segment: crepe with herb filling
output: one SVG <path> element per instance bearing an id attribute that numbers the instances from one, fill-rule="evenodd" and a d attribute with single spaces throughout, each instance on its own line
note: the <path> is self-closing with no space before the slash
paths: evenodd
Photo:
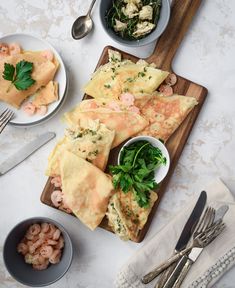
<path id="1" fill-rule="evenodd" d="M 22 102 L 28 97 L 32 95 L 40 88 L 47 85 L 49 81 L 53 79 L 59 65 L 57 60 L 55 59 L 52 61 L 47 60 L 46 58 L 42 56 L 40 51 L 27 51 L 22 53 L 5 57 L 2 59 L 0 59 L 0 100 L 8 103 L 16 108 L 19 108 Z M 10 82 L 4 79 L 2 76 L 4 69 L 4 63 L 8 63 L 16 66 L 16 64 L 23 60 L 33 63 L 33 70 L 31 75 L 35 82 L 33 85 L 26 90 L 17 90 L 13 84 L 9 89 Z"/>
<path id="2" fill-rule="evenodd" d="M 148 63 L 144 60 L 140 60 L 135 63 L 129 60 L 121 60 L 121 54 L 117 51 L 109 49 L 108 51 L 109 57 L 109 62 L 101 66 L 96 70 L 91 79 L 85 86 L 84 89 L 85 93 L 97 99 L 101 98 L 118 99 L 122 93 L 128 92 L 134 95 L 138 100 L 140 102 L 142 95 L 144 99 L 147 95 L 152 94 L 166 78 L 168 76 L 169 72 L 158 69 L 153 65 Z"/>
<path id="3" fill-rule="evenodd" d="M 108 207 L 108 210 L 106 214 L 108 218 L 109 225 L 118 236 L 123 240 L 135 240 L 139 232 L 144 226 L 147 221 L 150 212 L 154 204 L 158 197 L 156 192 L 150 191 L 150 200 L 149 207 L 145 208 L 141 208 L 136 201 L 132 192 L 124 193 L 119 189 L 110 199 Z"/>
<path id="4" fill-rule="evenodd" d="M 105 215 L 110 197 L 113 192 L 113 187 L 111 178 L 95 166 L 83 159 L 70 152 L 66 151 L 65 152 L 60 162 L 60 166 L 62 185 L 62 189 L 66 203 L 75 215 L 87 226 L 93 231 L 101 222 Z"/>
<path id="5" fill-rule="evenodd" d="M 90 162 L 102 170 L 105 170 L 108 159 L 109 154 L 114 137 L 115 132 L 110 130 L 103 124 L 96 120 L 85 119 L 78 122 L 78 125 L 75 126 L 68 129 L 64 138 L 59 141 L 51 153 L 48 159 L 48 166 L 46 172 L 46 176 L 51 176 L 60 175 L 60 161 L 62 156 L 65 151 L 68 151 Z"/>
<path id="6" fill-rule="evenodd" d="M 143 94 L 150 94 L 154 92 L 165 79 L 169 73 L 155 68 L 146 66 L 141 64 L 129 63 L 130 64 L 123 65 L 119 67 L 117 66 L 113 67 L 113 69 L 106 71 L 101 70 L 93 76 L 93 78 L 88 82 L 84 88 L 85 93 L 95 98 L 107 98 L 118 99 L 120 95 L 124 92 L 128 92 L 134 95 L 142 93 Z"/>
<path id="7" fill-rule="evenodd" d="M 69 112 L 64 114 L 64 118 L 70 127 L 71 126 L 76 125 L 79 121 L 84 120 L 82 121 L 91 119 L 94 120 L 98 119 L 102 123 L 106 125 L 109 129 L 115 131 L 115 135 L 114 140 L 112 144 L 112 148 L 117 146 L 124 141 L 144 129 L 149 123 L 141 116 L 137 113 L 130 111 L 126 109 L 124 110 L 121 105 L 117 107 L 119 107 L 121 111 L 116 111 L 109 107 L 104 105 L 103 107 L 99 104 L 97 100 L 88 100 L 82 101 L 81 106 L 74 107 L 76 108 Z M 90 101 L 94 108 L 88 108 L 88 102 L 85 101 Z"/>
<path id="8" fill-rule="evenodd" d="M 150 99 L 147 103 L 141 110 L 141 114 L 148 122 L 149 120 L 149 125 L 145 129 L 141 131 L 138 135 L 148 135 L 166 141 L 180 125 L 192 109 L 198 104 L 197 100 L 193 97 L 191 97 L 174 94 L 168 97 L 163 96 L 159 93 Z"/>

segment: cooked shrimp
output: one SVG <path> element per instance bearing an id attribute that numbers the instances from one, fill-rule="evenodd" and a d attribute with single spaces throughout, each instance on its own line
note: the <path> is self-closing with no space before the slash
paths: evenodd
<path id="1" fill-rule="evenodd" d="M 48 245 L 54 246 L 58 244 L 58 241 L 50 239 L 47 239 L 46 242 L 47 246 Z"/>
<path id="2" fill-rule="evenodd" d="M 55 250 L 51 247 L 53 246 L 46 245 L 42 245 L 42 246 L 40 250 L 40 255 L 44 257 L 45 258 L 50 258 L 52 255 L 54 251 Z"/>
<path id="3" fill-rule="evenodd" d="M 63 199 L 63 196 L 62 191 L 58 190 L 56 190 L 52 192 L 51 196 L 51 200 L 53 204 L 55 207 L 59 207 L 62 203 Z"/>
<path id="4" fill-rule="evenodd" d="M 9 49 L 10 55 L 14 55 L 22 53 L 21 52 L 21 48 L 19 44 L 17 43 L 13 43 L 9 44 Z"/>
<path id="5" fill-rule="evenodd" d="M 113 101 L 111 102 L 106 106 L 112 110 L 117 111 L 117 112 L 121 111 L 121 109 L 117 102 Z"/>
<path id="6" fill-rule="evenodd" d="M 57 188 L 62 186 L 61 177 L 60 176 L 56 176 L 52 178 L 51 183 L 52 184 Z"/>
<path id="7" fill-rule="evenodd" d="M 32 242 L 33 243 L 33 241 L 32 240 L 34 239 L 34 235 L 27 232 L 26 232 L 25 236 L 27 240 L 30 240 L 30 242 Z M 29 241 L 28 242 L 29 242 Z M 27 243 L 28 244 L 28 243 Z"/>
<path id="8" fill-rule="evenodd" d="M 9 46 L 5 43 L 0 43 L 0 59 L 5 57 L 9 55 Z"/>
<path id="9" fill-rule="evenodd" d="M 52 51 L 50 50 L 45 50 L 41 52 L 41 55 L 45 58 L 50 61 L 53 61 L 54 55 Z"/>
<path id="10" fill-rule="evenodd" d="M 130 106 L 128 109 L 128 111 L 130 111 L 134 113 L 140 114 L 140 111 L 138 107 L 134 106 Z"/>
<path id="11" fill-rule="evenodd" d="M 119 96 L 121 97 L 119 97 L 121 102 L 127 106 L 132 106 L 134 105 L 135 97 L 130 93 L 124 93 Z"/>
<path id="12" fill-rule="evenodd" d="M 28 233 L 33 234 L 31 235 L 35 235 L 34 236 L 39 234 L 41 230 L 41 226 L 38 224 L 34 224 L 30 226 L 27 232 Z"/>
<path id="13" fill-rule="evenodd" d="M 167 96 L 172 96 L 173 94 L 173 90 L 171 86 L 167 85 L 161 85 L 158 89 L 163 95 L 169 97 Z"/>
<path id="14" fill-rule="evenodd" d="M 41 255 L 40 255 L 39 251 L 38 253 L 33 255 L 32 262 L 32 264 L 37 265 L 38 265 L 42 264 L 46 262 L 46 258 L 45 258 Z"/>
<path id="15" fill-rule="evenodd" d="M 55 247 L 57 249 L 62 249 L 64 246 L 64 239 L 61 235 L 60 238 L 59 237 L 58 242 Z"/>
<path id="16" fill-rule="evenodd" d="M 49 224 L 50 228 L 50 230 L 46 233 L 47 237 L 48 238 L 52 238 L 54 233 L 55 233 L 56 229 L 56 228 L 53 224 Z"/>
<path id="17" fill-rule="evenodd" d="M 36 109 L 36 113 L 41 116 L 43 116 L 47 113 L 48 109 L 49 108 L 45 105 L 44 105 L 40 106 L 40 107 Z"/>
<path id="18" fill-rule="evenodd" d="M 44 233 L 48 232 L 50 227 L 48 223 L 41 223 L 41 232 Z"/>
<path id="19" fill-rule="evenodd" d="M 58 240 L 61 234 L 61 231 L 58 229 L 57 228 L 53 235 L 52 239 L 54 240 Z"/>
<path id="20" fill-rule="evenodd" d="M 44 263 L 40 264 L 33 264 L 33 268 L 36 270 L 43 270 L 47 268 L 49 264 L 49 262 L 47 259 Z"/>
<path id="21" fill-rule="evenodd" d="M 23 254 L 21 255 L 26 255 L 27 254 L 29 249 L 28 250 L 28 246 L 24 243 L 22 243 L 22 242 L 18 244 L 17 248 L 17 252 Z"/>
<path id="22" fill-rule="evenodd" d="M 170 73 L 165 80 L 165 83 L 170 86 L 171 86 L 175 85 L 177 81 L 177 77 L 174 73 Z"/>
<path id="23" fill-rule="evenodd" d="M 54 250 L 54 251 L 49 259 L 49 262 L 53 264 L 55 264 L 59 262 L 61 257 L 61 250 Z"/>
<path id="24" fill-rule="evenodd" d="M 38 238 L 40 239 L 36 241 L 36 242 L 29 246 L 29 249 L 30 253 L 34 253 L 37 248 L 38 248 L 43 244 L 44 240 L 45 239 Z"/>
<path id="25" fill-rule="evenodd" d="M 28 102 L 24 104 L 23 107 L 22 106 L 24 112 L 29 116 L 31 116 L 35 114 L 36 110 L 36 106 L 31 102 Z"/>

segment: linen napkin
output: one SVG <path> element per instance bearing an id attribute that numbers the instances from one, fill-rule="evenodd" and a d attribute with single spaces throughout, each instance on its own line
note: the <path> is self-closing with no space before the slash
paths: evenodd
<path id="1" fill-rule="evenodd" d="M 228 205 L 229 209 L 224 217 L 224 221 L 226 225 L 226 229 L 210 244 L 205 248 L 197 260 L 193 265 L 182 284 L 182 288 L 190 287 L 205 288 L 210 287 L 230 268 L 235 264 L 235 204 L 234 199 L 231 193 L 219 178 L 204 189 L 207 193 L 207 205 L 217 208 L 224 204 Z M 157 278 L 147 285 L 141 284 L 140 278 L 144 275 L 160 264 L 173 254 L 174 248 L 184 226 L 196 202 L 198 197 L 193 197 L 186 208 L 174 217 L 172 221 L 163 228 L 149 241 L 141 249 L 137 251 L 121 269 L 116 277 L 115 284 L 115 288 L 147 288 L 154 287 L 157 281 Z"/>

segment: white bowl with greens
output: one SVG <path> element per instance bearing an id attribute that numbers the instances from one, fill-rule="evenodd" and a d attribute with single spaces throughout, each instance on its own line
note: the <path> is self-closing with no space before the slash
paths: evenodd
<path id="1" fill-rule="evenodd" d="M 170 16 L 170 5 L 169 0 L 100 0 L 100 16 L 101 22 L 105 30 L 113 40 L 121 44 L 132 46 L 141 46 L 146 45 L 156 40 L 164 31 L 168 23 Z"/>
<path id="2" fill-rule="evenodd" d="M 121 149 L 118 156 L 118 162 L 116 166 L 109 166 L 109 169 L 113 176 L 113 184 L 116 189 L 120 188 L 125 193 L 132 191 L 140 207 L 149 207 L 149 196 L 151 190 L 155 190 L 160 182 L 164 179 L 168 172 L 170 165 L 170 159 L 168 151 L 164 144 L 158 139 L 148 136 L 137 136 L 126 142 Z"/>

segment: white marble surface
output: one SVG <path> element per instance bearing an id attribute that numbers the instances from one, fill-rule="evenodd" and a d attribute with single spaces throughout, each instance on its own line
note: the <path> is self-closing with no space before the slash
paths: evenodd
<path id="1" fill-rule="evenodd" d="M 44 173 L 48 154 L 55 143 L 56 139 L 46 145 L 16 168 L 0 178 L 1 207 L 0 212 L 0 253 L 7 233 L 16 223 L 25 218 L 39 215 L 47 216 L 59 221 L 65 226 L 71 235 L 75 246 L 75 255 L 71 268 L 65 277 L 50 287 L 87 288 L 101 287 L 106 288 L 111 288 L 117 271 L 133 253 L 160 229 L 177 211 L 185 206 L 190 196 L 199 193 L 201 188 L 214 178 L 219 176 L 228 186 L 235 195 L 235 155 L 234 151 L 235 145 L 235 102 L 234 97 L 235 83 L 234 79 L 235 73 L 234 57 L 235 37 L 235 1 L 227 0 L 205 0 L 198 13 L 174 60 L 173 67 L 176 72 L 185 77 L 203 85 L 209 89 L 209 95 L 185 148 L 145 240 L 140 244 L 122 242 L 115 236 L 101 229 L 91 232 L 76 219 L 41 204 L 39 199 L 46 180 Z M 70 31 L 72 24 L 76 17 L 85 13 L 90 1 L 74 0 L 57 0 L 53 1 L 45 0 L 36 1 L 26 0 L 1 0 L 0 5 L 0 36 L 10 33 L 19 32 L 29 33 L 40 37 L 48 41 L 59 51 L 65 62 L 69 72 L 70 84 L 67 101 L 58 114 L 52 119 L 46 123 L 34 128 L 22 129 L 7 127 L 0 137 L 0 162 L 29 141 L 41 133 L 48 130 L 57 132 L 57 140 L 63 133 L 63 124 L 59 121 L 62 114 L 74 106 L 82 97 L 81 87 L 89 78 L 105 45 L 110 44 L 139 56 L 146 57 L 151 53 L 154 45 L 135 49 L 128 49 L 114 43 L 104 32 L 99 21 L 98 2 L 94 8 L 93 16 L 95 23 L 95 30 L 83 40 L 77 41 L 72 40 Z M 4 267 L 1 256 L 0 271 L 0 287 L 24 287 L 12 279 Z M 215 288 L 234 288 L 235 276 L 235 267 L 221 279 Z"/>

